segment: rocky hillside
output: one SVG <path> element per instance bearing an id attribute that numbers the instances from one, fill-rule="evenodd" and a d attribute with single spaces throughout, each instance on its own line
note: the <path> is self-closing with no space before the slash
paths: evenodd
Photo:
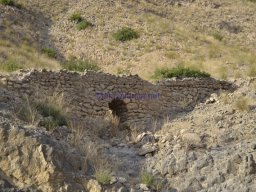
<path id="1" fill-rule="evenodd" d="M 255 26 L 256 18 L 255 14 L 256 4 L 248 0 L 217 0 L 211 1 L 203 0 L 189 1 L 173 0 L 169 1 L 163 0 L 155 1 L 151 0 L 143 1 L 125 1 L 121 0 L 115 1 L 80 1 L 68 1 L 62 0 L 57 2 L 51 0 L 46 2 L 38 1 L 17 0 L 22 5 L 20 9 L 7 6 L 0 5 L 1 20 L 0 27 L 2 31 L 1 36 L 1 60 L 5 62 L 14 62 L 19 64 L 20 58 L 26 58 L 18 67 L 50 67 L 54 68 L 59 67 L 55 60 L 51 61 L 51 66 L 47 65 L 41 52 L 42 48 L 49 48 L 57 54 L 56 58 L 60 61 L 76 58 L 97 62 L 105 71 L 113 73 L 136 73 L 145 78 L 149 79 L 156 68 L 164 66 L 172 67 L 181 64 L 210 72 L 213 76 L 219 78 L 255 76 L 255 58 L 254 54 L 256 34 Z M 138 32 L 140 38 L 125 42 L 118 42 L 113 37 L 113 33 L 124 27 L 130 27 Z M 91 23 L 92 25 L 80 31 L 76 22 L 69 20 L 74 13 L 80 14 L 83 19 Z M 36 57 L 40 58 L 37 66 L 33 66 Z M 17 56 L 9 55 L 10 51 L 16 51 Z M 31 48 L 31 44 L 36 45 Z"/>
<path id="2" fill-rule="evenodd" d="M 17 93 L 6 90 L 2 85 L 0 89 L 0 179 L 0 191 L 41 191 L 45 192 L 66 191 L 88 191 L 92 192 L 123 191 L 160 191 L 165 192 L 169 191 L 190 192 L 232 191 L 243 192 L 248 191 L 252 192 L 256 190 L 255 176 L 256 170 L 255 154 L 256 150 L 255 136 L 256 102 L 255 79 L 239 80 L 233 82 L 238 88 L 233 92 L 223 92 L 219 95 L 214 94 L 204 103 L 198 104 L 192 112 L 181 113 L 172 120 L 167 119 L 158 129 L 159 122 L 155 122 L 155 129 L 150 131 L 142 132 L 139 127 L 132 127 L 128 130 L 117 129 L 117 122 L 109 116 L 93 120 L 79 121 L 72 121 L 67 124 L 57 126 L 50 123 L 52 118 L 62 117 L 47 104 L 44 109 L 51 111 L 51 116 L 46 116 L 41 112 L 41 108 L 33 108 L 33 104 L 27 99 L 20 98 Z M 59 94 L 56 100 L 48 98 L 47 102 L 61 103 Z"/>

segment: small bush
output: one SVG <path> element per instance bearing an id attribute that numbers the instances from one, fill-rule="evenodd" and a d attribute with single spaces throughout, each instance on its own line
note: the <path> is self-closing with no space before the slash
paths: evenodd
<path id="1" fill-rule="evenodd" d="M 87 28 L 88 27 L 90 27 L 94 25 L 90 22 L 86 20 L 84 20 L 80 22 L 77 24 L 77 29 L 79 30 L 83 30 Z"/>
<path id="2" fill-rule="evenodd" d="M 95 173 L 95 177 L 98 182 L 103 185 L 107 185 L 110 184 L 111 178 L 111 171 L 108 169 L 98 169 L 100 170 L 96 170 Z"/>
<path id="3" fill-rule="evenodd" d="M 86 70 L 91 70 L 96 71 L 100 70 L 100 67 L 95 63 L 89 60 L 85 60 L 71 59 L 71 60 L 63 64 L 63 68 L 71 71 L 77 71 L 82 72 Z"/>
<path id="4" fill-rule="evenodd" d="M 123 41 L 121 42 L 128 41 L 134 39 L 139 38 L 139 34 L 134 30 L 130 28 L 126 27 L 123 28 L 119 30 L 114 34 L 114 38 L 119 41 Z"/>
<path id="5" fill-rule="evenodd" d="M 157 79 L 160 78 L 168 78 L 177 77 L 181 78 L 188 77 L 210 77 L 210 74 L 201 71 L 188 68 L 183 67 L 181 66 L 177 66 L 179 67 L 171 68 L 166 68 L 156 69 L 156 70 L 153 77 Z"/>
<path id="6" fill-rule="evenodd" d="M 256 0 L 247 0 L 250 2 L 256 3 Z"/>
<path id="7" fill-rule="evenodd" d="M 0 0 L 0 4 L 7 6 L 17 7 L 15 8 L 21 9 L 22 7 L 22 5 L 18 3 L 17 3 L 13 0 Z"/>
<path id="8" fill-rule="evenodd" d="M 35 103 L 35 105 L 37 109 L 43 117 L 48 118 L 50 118 L 44 122 L 46 123 L 44 124 L 49 124 L 53 125 L 54 124 L 60 126 L 67 125 L 67 121 L 65 115 L 58 109 L 53 105 L 49 104 L 44 104 L 46 103 L 37 102 L 39 103 Z M 53 119 L 50 119 L 51 118 Z"/>
<path id="9" fill-rule="evenodd" d="M 73 13 L 70 17 L 70 20 L 75 22 L 78 23 L 82 21 L 83 21 L 83 19 L 81 15 L 82 14 L 75 12 L 77 13 Z"/>
<path id="10" fill-rule="evenodd" d="M 43 53 L 49 57 L 50 58 L 56 58 L 57 54 L 56 50 L 55 50 L 51 48 L 44 48 L 42 49 L 42 53 Z"/>

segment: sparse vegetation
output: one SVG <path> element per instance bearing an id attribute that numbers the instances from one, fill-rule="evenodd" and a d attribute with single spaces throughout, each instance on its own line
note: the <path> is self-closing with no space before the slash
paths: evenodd
<path id="1" fill-rule="evenodd" d="M 222 36 L 219 32 L 215 32 L 213 34 L 212 32 L 212 36 L 217 40 L 220 41 L 222 41 L 224 37 L 223 38 L 223 34 Z"/>
<path id="2" fill-rule="evenodd" d="M 67 125 L 67 121 L 65 116 L 55 105 L 51 104 L 47 104 L 39 102 L 38 102 L 36 103 L 35 104 L 36 108 L 39 112 L 44 118 L 40 123 L 41 126 L 45 126 L 46 128 L 51 129 L 57 126 L 60 126 Z"/>
<path id="3" fill-rule="evenodd" d="M 248 76 L 252 77 L 256 77 L 256 65 L 252 65 L 250 66 L 249 67 L 248 72 Z"/>
<path id="4" fill-rule="evenodd" d="M 72 71 L 85 72 L 83 71 L 88 70 L 99 71 L 100 69 L 100 68 L 95 62 L 88 60 L 86 60 L 72 59 L 68 61 L 63 64 L 63 68 L 68 70 Z"/>
<path id="5" fill-rule="evenodd" d="M 95 171 L 95 177 L 98 182 L 103 185 L 107 185 L 110 184 L 111 178 L 111 171 L 108 169 L 101 168 Z"/>
<path id="6" fill-rule="evenodd" d="M 80 22 L 77 24 L 77 29 L 79 30 L 83 30 L 87 28 L 88 27 L 90 27 L 94 25 L 90 22 L 86 20 L 84 20 Z"/>
<path id="7" fill-rule="evenodd" d="M 114 34 L 114 38 L 118 41 L 123 41 L 121 42 L 128 41 L 134 39 L 139 38 L 139 36 L 138 32 L 137 32 L 131 28 L 125 27 L 119 30 Z"/>
<path id="8" fill-rule="evenodd" d="M 165 56 L 170 59 L 175 59 L 179 58 L 179 54 L 177 52 L 173 51 L 169 51 L 165 53 Z"/>
<path id="9" fill-rule="evenodd" d="M 46 55 L 50 58 L 56 58 L 57 54 L 56 50 L 55 50 L 51 48 L 43 48 L 42 51 L 42 53 Z"/>
<path id="10" fill-rule="evenodd" d="M 8 61 L 4 63 L 0 63 L 0 71 L 9 72 L 18 71 L 16 70 L 23 69 L 23 66 L 17 62 L 15 61 L 17 60 L 8 60 Z"/>
<path id="11" fill-rule="evenodd" d="M 76 12 L 74 13 L 70 16 L 70 20 L 75 22 L 78 23 L 82 21 L 83 21 L 83 19 L 80 13 Z"/>
<path id="12" fill-rule="evenodd" d="M 24 100 L 25 101 L 20 104 L 22 105 L 18 105 L 15 110 L 16 112 L 17 117 L 22 120 L 32 125 L 35 125 L 37 120 L 38 120 L 38 116 L 37 111 L 33 104 L 29 99 L 28 97 L 25 97 Z"/>
<path id="13" fill-rule="evenodd" d="M 77 23 L 77 29 L 79 30 L 83 30 L 89 27 L 92 27 L 93 25 L 93 24 L 82 17 L 80 13 L 76 12 L 74 13 L 70 16 L 70 20 L 76 23 Z"/>
<path id="14" fill-rule="evenodd" d="M 42 126 L 46 127 L 48 130 L 52 130 L 58 126 L 68 125 L 67 124 L 67 113 L 68 109 L 65 106 L 65 102 L 63 98 L 63 94 L 57 93 L 57 92 L 50 96 L 48 97 L 43 100 L 37 100 L 33 102 L 33 104 L 37 110 L 40 115 L 42 115 L 43 119 L 39 122 L 39 125 Z"/>
<path id="15" fill-rule="evenodd" d="M 153 77 L 157 79 L 165 78 L 180 77 L 180 78 L 187 77 L 210 77 L 210 74 L 197 70 L 188 68 L 181 66 L 177 66 L 179 67 L 171 68 L 166 67 L 164 68 L 156 69 L 155 73 Z"/>
<path id="16" fill-rule="evenodd" d="M 235 102 L 235 108 L 241 111 L 248 111 L 249 109 L 249 102 L 248 98 L 244 96 L 240 96 L 240 98 L 239 96 Z"/>
<path id="17" fill-rule="evenodd" d="M 119 130 L 119 126 L 120 120 L 118 117 L 118 116 L 112 114 L 112 112 L 108 112 L 105 116 L 105 119 L 108 123 L 109 121 L 110 127 L 110 131 L 112 136 L 117 136 Z"/>
<path id="18" fill-rule="evenodd" d="M 141 183 L 145 184 L 149 187 L 152 187 L 153 186 L 155 181 L 155 177 L 150 173 L 146 171 L 143 171 L 140 176 L 141 182 Z"/>
<path id="19" fill-rule="evenodd" d="M 127 68 L 118 67 L 117 70 L 117 75 L 130 75 L 131 74 L 131 70 L 127 67 Z"/>

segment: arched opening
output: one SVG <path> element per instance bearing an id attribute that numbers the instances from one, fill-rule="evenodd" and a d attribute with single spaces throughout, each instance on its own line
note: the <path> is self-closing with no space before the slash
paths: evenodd
<path id="1" fill-rule="evenodd" d="M 119 99 L 115 99 L 113 100 L 109 103 L 109 107 L 111 110 L 113 115 L 117 116 L 119 119 L 120 123 L 122 123 L 126 121 L 127 119 L 127 111 L 128 113 L 127 107 L 124 101 Z"/>

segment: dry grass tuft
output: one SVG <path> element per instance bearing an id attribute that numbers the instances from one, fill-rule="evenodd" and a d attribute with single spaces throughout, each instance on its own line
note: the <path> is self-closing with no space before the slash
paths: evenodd
<path id="1" fill-rule="evenodd" d="M 109 124 L 110 128 L 111 135 L 114 137 L 115 135 L 116 137 L 119 131 L 119 128 L 120 120 L 118 116 L 112 114 L 112 111 L 111 110 L 107 112 L 104 119 Z"/>
<path id="2" fill-rule="evenodd" d="M 237 98 L 234 105 L 235 105 L 235 108 L 241 111 L 247 111 L 249 110 L 249 106 L 250 102 L 248 98 L 244 96 L 241 96 Z"/>

